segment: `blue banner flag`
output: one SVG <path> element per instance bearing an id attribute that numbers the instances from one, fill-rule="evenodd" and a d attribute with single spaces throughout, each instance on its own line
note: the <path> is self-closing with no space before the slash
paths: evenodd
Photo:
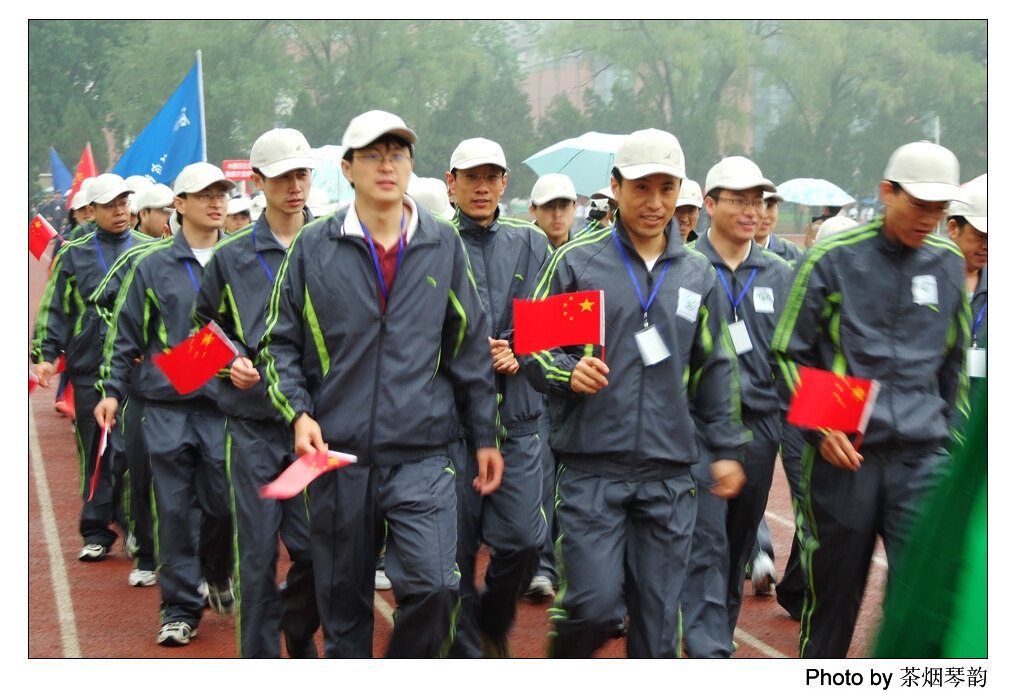
<path id="1" fill-rule="evenodd" d="M 73 182 L 73 178 L 69 171 L 63 163 L 54 148 L 51 147 L 49 151 L 51 170 L 52 183 L 54 191 L 58 191 L 62 194 L 66 194 Z"/>
<path id="2" fill-rule="evenodd" d="M 158 113 L 138 136 L 113 168 L 112 172 L 125 178 L 131 175 L 142 175 L 157 183 L 170 185 L 182 169 L 189 164 L 206 161 L 203 105 L 200 55 L 194 66 L 181 84 Z"/>

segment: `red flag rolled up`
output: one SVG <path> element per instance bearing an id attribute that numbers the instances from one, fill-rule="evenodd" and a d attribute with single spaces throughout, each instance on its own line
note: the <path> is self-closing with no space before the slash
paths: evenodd
<path id="1" fill-rule="evenodd" d="M 287 468 L 272 482 L 262 487 L 260 491 L 260 497 L 268 499 L 288 499 L 302 492 L 309 483 L 324 473 L 356 462 L 356 456 L 333 451 L 306 454 L 295 461 Z"/>
<path id="2" fill-rule="evenodd" d="M 565 293 L 548 297 L 542 300 L 514 300 L 514 352 L 523 355 L 551 348 L 572 345 L 604 345 L 604 335 L 603 290 Z"/>
<path id="3" fill-rule="evenodd" d="M 237 350 L 230 340 L 226 337 L 215 322 L 211 322 L 167 353 L 158 354 L 153 357 L 153 362 L 163 372 L 179 393 L 186 394 L 195 391 L 208 381 L 237 355 Z"/>

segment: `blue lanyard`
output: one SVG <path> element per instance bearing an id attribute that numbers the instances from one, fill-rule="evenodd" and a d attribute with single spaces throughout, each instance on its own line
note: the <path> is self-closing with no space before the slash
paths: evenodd
<path id="1" fill-rule="evenodd" d="M 386 305 L 388 300 L 388 293 L 378 255 L 374 246 L 374 243 L 366 227 L 361 220 L 360 224 L 366 240 L 368 248 L 372 257 L 379 283 Z M 398 270 L 404 250 L 404 238 L 403 234 L 406 222 L 405 213 L 403 209 L 398 246 L 398 251 L 394 275 Z"/>
<path id="2" fill-rule="evenodd" d="M 103 256 L 100 244 L 97 240 L 97 232 L 93 236 L 93 242 L 94 242 L 99 260 L 104 270 L 104 273 L 108 273 L 109 270 L 106 262 Z M 127 230 L 127 240 L 124 249 L 125 253 L 130 246 L 133 237 L 129 230 Z"/>
<path id="3" fill-rule="evenodd" d="M 199 286 L 197 281 L 192 270 L 189 259 L 185 259 L 185 266 L 188 272 L 190 279 L 195 290 L 197 293 L 199 290 Z"/>
<path id="4" fill-rule="evenodd" d="M 652 292 L 649 297 L 647 302 L 644 298 L 637 277 L 636 277 L 629 259 L 620 242 L 615 224 L 612 236 L 616 246 L 625 264 L 633 285 L 638 296 L 643 313 L 643 327 L 647 329 L 649 325 L 648 318 L 648 311 L 662 283 L 666 272 L 669 267 L 671 260 L 669 259 L 665 262 L 659 278 L 654 287 Z"/>
<path id="5" fill-rule="evenodd" d="M 256 242 L 256 233 L 252 228 L 251 236 L 254 249 L 271 283 L 274 283 L 274 277 L 269 268 L 261 252 L 257 249 Z"/>
<path id="6" fill-rule="evenodd" d="M 758 271 L 758 268 L 753 269 L 751 274 L 739 296 L 735 301 L 729 283 L 725 277 L 720 264 L 713 264 L 724 287 L 734 311 L 735 322 L 738 318 L 737 313 L 737 308 L 740 303 L 746 294 Z"/>
<path id="7" fill-rule="evenodd" d="M 986 301 L 980 309 L 972 327 L 972 340 L 971 347 L 977 347 L 977 332 L 982 321 L 986 310 Z"/>

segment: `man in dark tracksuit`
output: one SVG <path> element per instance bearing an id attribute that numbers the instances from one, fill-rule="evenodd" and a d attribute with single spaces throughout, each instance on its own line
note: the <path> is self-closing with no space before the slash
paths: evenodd
<path id="1" fill-rule="evenodd" d="M 215 165 L 196 162 L 184 168 L 174 182 L 175 210 L 182 218 L 180 232 L 156 243 L 152 249 L 139 258 L 118 292 L 114 326 L 107 335 L 99 389 L 103 397 L 94 411 L 97 419 L 110 425 L 131 379 L 144 408 L 142 427 L 152 469 L 162 624 L 156 640 L 160 645 L 177 646 L 189 644 L 205 608 L 200 582 L 207 584 L 209 605 L 219 614 L 229 614 L 235 609 L 232 591 L 232 529 L 226 473 L 224 417 L 217 407 L 219 384 L 214 378 L 193 393 L 180 394 L 152 358 L 169 350 L 188 338 L 194 330 L 191 314 L 204 268 L 221 233 L 228 193 L 234 186 Z"/>
<path id="2" fill-rule="evenodd" d="M 788 263 L 757 245 L 753 236 L 764 210 L 763 192 L 776 189 L 755 164 L 742 156 L 726 157 L 711 168 L 706 178 L 704 204 L 712 222 L 710 228 L 691 245 L 704 256 L 715 269 L 724 293 L 720 315 L 730 331 L 738 358 L 742 422 L 753 434 L 744 463 L 746 482 L 738 496 L 726 501 L 700 492 L 688 585 L 682 598 L 683 641 L 690 657 L 730 657 L 743 594 L 745 567 L 756 540 L 759 523 L 767 504 L 781 433 L 781 405 L 769 360 L 771 337 L 790 290 L 792 270 Z"/>
<path id="3" fill-rule="evenodd" d="M 773 352 L 787 398 L 799 382 L 799 365 L 879 381 L 882 386 L 858 451 L 843 431 L 805 431 L 801 482 L 810 537 L 801 554 L 809 577 L 801 623 L 801 657 L 843 657 L 848 653 L 877 535 L 883 536 L 891 580 L 918 507 L 944 457 L 943 447 L 960 423 L 967 403 L 967 378 L 963 366 L 970 333 L 970 312 L 962 283 L 964 259 L 954 243 L 933 233 L 947 210 L 948 199 L 958 199 L 959 163 L 951 151 L 929 142 L 916 142 L 898 148 L 890 158 L 880 188 L 886 215 L 815 244 L 801 261 L 790 296 L 773 338 Z"/>
<path id="4" fill-rule="evenodd" d="M 310 528 L 305 493 L 285 500 L 261 499 L 259 489 L 277 478 L 294 459 L 292 430 L 268 399 L 265 382 L 251 364 L 265 329 L 266 304 L 289 244 L 305 223 L 314 219 L 305 205 L 311 182 L 311 170 L 318 165 L 303 134 L 293 129 L 273 129 L 259 137 L 251 149 L 252 181 L 265 195 L 267 207 L 255 224 L 245 226 L 218 244 L 205 272 L 195 304 L 195 323 L 202 325 L 215 320 L 241 353 L 230 367 L 230 382 L 222 381 L 218 403 L 226 418 L 227 447 L 226 466 L 232 491 L 239 606 L 237 624 L 240 654 L 244 657 L 280 657 L 279 631 L 281 627 L 290 657 L 318 657 L 312 635 L 319 625 L 310 552 Z M 280 536 L 292 561 L 282 592 L 276 584 Z"/>
<path id="5" fill-rule="evenodd" d="M 755 241 L 765 249 L 775 253 L 789 263 L 794 264 L 803 254 L 803 250 L 792 242 L 776 235 L 774 232 L 779 218 L 779 204 L 785 201 L 783 197 L 775 192 L 766 191 L 763 195 L 767 205 L 755 235 Z"/>
<path id="6" fill-rule="evenodd" d="M 118 534 L 109 526 L 123 517 L 117 513 L 116 479 L 113 466 L 114 444 L 111 438 L 102 457 L 98 459 L 101 430 L 90 412 L 99 400 L 93 385 L 98 378 L 104 327 L 98 313 L 88 299 L 120 256 L 129 249 L 148 242 L 149 238 L 128 228 L 130 191 L 120 176 L 106 173 L 92 181 L 89 203 L 95 220 L 85 222 L 86 232 L 63 247 L 57 255 L 39 308 L 33 345 L 33 358 L 38 364 L 36 369 L 41 386 L 48 387 L 60 353 L 65 352 L 66 370 L 74 389 L 75 408 L 78 412 L 74 424 L 81 480 L 80 489 L 83 503 L 78 527 L 85 545 L 77 558 L 83 561 L 97 561 L 105 558 Z"/>
<path id="7" fill-rule="evenodd" d="M 550 392 L 551 446 L 559 455 L 558 505 L 563 582 L 551 613 L 550 654 L 555 657 L 589 657 L 614 634 L 622 603 L 630 614 L 628 657 L 677 657 L 679 605 L 688 567 L 696 508 L 692 467 L 699 462 L 710 464 L 712 491 L 725 498 L 735 495 L 745 479 L 739 460 L 751 434 L 740 424 L 736 356 L 721 314 L 724 297 L 716 272 L 702 256 L 685 248 L 674 215 L 685 159 L 675 136 L 653 129 L 633 133 L 621 144 L 615 156 L 612 187 L 619 206 L 614 226 L 577 237 L 557 250 L 544 269 L 533 297 L 537 299 L 574 291 L 603 290 L 605 345 L 558 348 L 523 357 L 525 372 L 538 388 Z"/>
<path id="8" fill-rule="evenodd" d="M 510 657 L 507 635 L 516 615 L 517 602 L 535 572 L 548 526 L 542 505 L 544 443 L 539 434 L 539 420 L 545 409 L 544 397 L 518 374 L 518 364 L 510 347 L 513 331 L 513 298 L 527 299 L 550 248 L 546 235 L 530 222 L 500 216 L 498 203 L 507 186 L 507 165 L 501 146 L 489 139 L 475 138 L 462 141 L 452 154 L 446 180 L 456 202 L 455 224 L 467 250 L 475 282 L 488 320 L 488 338 L 499 403 L 498 416 L 505 433 L 500 445 L 506 469 L 498 491 L 486 497 L 478 496 L 467 481 L 475 472 L 469 460 L 473 454 L 473 440 L 467 438 L 466 467 L 458 473 L 458 542 L 457 561 L 461 575 L 459 591 L 462 607 L 453 655 L 465 657 Z M 482 542 L 490 547 L 490 559 L 483 592 L 478 594 L 475 587 L 476 554 Z"/>
<path id="9" fill-rule="evenodd" d="M 462 426 L 476 440 L 478 474 L 472 486 L 483 494 L 496 490 L 504 464 L 495 439 L 496 400 L 486 319 L 460 238 L 450 223 L 421 208 L 405 193 L 412 170 L 412 146 L 417 137 L 397 115 L 371 110 L 351 120 L 343 137 L 343 172 L 355 189 L 355 201 L 345 210 L 306 225 L 291 245 L 271 293 L 265 334 L 258 354 L 273 402 L 293 429 L 296 455 L 333 450 L 356 455 L 357 463 L 319 476 L 308 487 L 315 585 L 327 656 L 369 658 L 373 651 L 375 563 L 384 535 L 379 523 L 387 520 L 386 568 L 398 606 L 387 655 L 391 657 L 434 657 L 446 655 L 454 632 L 459 583 L 455 563 L 456 535 L 455 468 L 451 458 L 461 447 Z"/>

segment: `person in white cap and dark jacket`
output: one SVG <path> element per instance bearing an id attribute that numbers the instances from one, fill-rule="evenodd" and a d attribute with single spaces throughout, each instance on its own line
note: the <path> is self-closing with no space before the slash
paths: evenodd
<path id="1" fill-rule="evenodd" d="M 247 658 L 280 657 L 280 629 L 290 657 L 318 657 L 313 635 L 319 624 L 316 604 L 306 500 L 302 494 L 286 500 L 260 498 L 259 489 L 276 479 L 294 460 L 292 430 L 268 399 L 264 378 L 253 365 L 259 342 L 264 333 L 268 298 L 292 239 L 313 217 L 308 208 L 312 171 L 319 165 L 304 135 L 293 128 L 276 128 L 261 135 L 251 147 L 252 185 L 265 194 L 266 208 L 258 220 L 220 242 L 206 268 L 195 303 L 194 320 L 200 327 L 214 320 L 237 349 L 239 356 L 231 363 L 228 381 L 223 379 L 217 404 L 226 417 L 226 469 L 232 490 L 239 607 L 236 621 L 240 656 Z M 291 560 L 282 591 L 276 584 L 280 538 Z"/>
<path id="2" fill-rule="evenodd" d="M 110 444 L 98 460 L 101 431 L 90 412 L 99 400 L 93 385 L 99 377 L 103 329 L 100 317 L 87 300 L 119 257 L 131 247 L 145 243 L 149 238 L 129 228 L 129 189 L 121 176 L 109 173 L 93 178 L 88 188 L 88 204 L 92 219 L 83 223 L 81 235 L 62 247 L 57 254 L 37 314 L 31 352 L 40 386 L 49 387 L 60 355 L 64 353 L 67 378 L 73 386 L 74 403 L 77 414 L 73 422 L 81 477 L 82 508 L 78 528 L 84 544 L 78 556 L 81 561 L 99 561 L 106 557 L 117 536 L 111 525 L 125 520 L 118 510 L 118 482 L 112 463 L 114 448 Z"/>
<path id="3" fill-rule="evenodd" d="M 173 191 L 167 186 L 159 182 L 148 187 L 137 194 L 135 199 L 138 209 L 138 230 L 153 238 L 160 239 L 171 234 L 169 227 L 169 218 L 173 211 Z"/>
<path id="4" fill-rule="evenodd" d="M 503 467 L 495 432 L 496 403 L 485 315 L 470 274 L 468 258 L 453 225 L 420 208 L 407 193 L 417 135 L 395 114 L 373 109 L 352 119 L 343 136 L 342 171 L 356 193 L 352 205 L 306 226 L 292 242 L 275 281 L 256 365 L 267 381 L 269 398 L 293 430 L 296 456 L 330 449 L 355 455 L 358 462 L 320 476 L 308 485 L 312 559 L 326 657 L 371 658 L 374 650 L 374 569 L 387 527 L 386 568 L 397 604 L 387 656 L 427 658 L 447 655 L 453 637 L 459 585 L 456 563 L 456 468 L 452 457 L 460 452 L 463 425 L 477 441 L 474 490 L 485 495 L 498 488 Z"/>
<path id="5" fill-rule="evenodd" d="M 681 190 L 677 202 L 675 217 L 678 222 L 682 239 L 686 243 L 692 242 L 698 237 L 695 228 L 697 227 L 703 202 L 701 187 L 693 180 L 687 179 L 682 181 Z"/>
<path id="6" fill-rule="evenodd" d="M 628 657 L 677 657 L 680 602 L 688 570 L 696 511 L 694 465 L 708 464 L 712 480 L 698 491 L 711 491 L 726 499 L 736 495 L 745 480 L 741 460 L 751 433 L 740 423 L 736 356 L 725 321 L 720 317 L 725 294 L 715 271 L 704 256 L 685 247 L 673 216 L 685 172 L 683 151 L 673 134 L 650 128 L 630 134 L 617 149 L 611 186 L 619 207 L 613 226 L 575 238 L 554 253 L 542 272 L 532 298 L 602 289 L 606 344 L 556 348 L 522 358 L 526 376 L 541 390 L 550 393 L 551 446 L 559 455 L 558 514 L 561 531 L 562 586 L 551 610 L 550 654 L 554 657 L 589 657 L 614 634 L 619 614 L 626 608 L 630 618 Z"/>
<path id="7" fill-rule="evenodd" d="M 458 486 L 458 565 L 462 575 L 460 586 L 461 612 L 452 654 L 458 657 L 509 657 L 508 633 L 516 615 L 518 600 L 535 573 L 548 526 L 542 508 L 543 464 L 546 441 L 539 435 L 539 422 L 546 409 L 545 399 L 521 375 L 511 346 L 514 332 L 513 298 L 527 299 L 539 272 L 551 249 L 546 235 L 532 223 L 501 215 L 499 204 L 507 185 L 508 168 L 502 146 L 486 138 L 472 138 L 460 142 L 451 155 L 446 181 L 456 200 L 454 222 L 468 254 L 474 278 L 487 319 L 488 360 L 485 368 L 493 375 L 497 391 L 500 447 L 506 465 L 500 489 L 487 496 L 476 495 L 467 482 L 475 474 L 470 458 L 476 441 L 466 434 L 467 451 Z M 484 590 L 478 593 L 474 585 L 476 560 L 481 541 L 491 548 Z"/>
<path id="8" fill-rule="evenodd" d="M 962 252 L 965 260 L 964 275 L 966 292 L 970 302 L 972 320 L 971 333 L 971 349 L 967 355 L 967 369 L 972 385 L 981 385 L 986 377 L 987 359 L 987 259 L 988 253 L 987 174 L 983 174 L 964 184 L 961 189 L 965 199 L 950 205 L 947 227 L 949 236 Z"/>
<path id="9" fill-rule="evenodd" d="M 849 650 L 877 536 L 883 537 L 891 582 L 920 504 L 940 465 L 947 461 L 946 444 L 965 419 L 968 380 L 963 361 L 970 342 L 971 314 L 963 282 L 963 255 L 953 242 L 935 233 L 952 200 L 961 200 L 958 159 L 949 149 L 923 140 L 899 147 L 889 158 L 880 187 L 885 214 L 812 246 L 802 259 L 773 340 L 776 371 L 787 403 L 800 381 L 799 367 L 805 366 L 880 382 L 881 388 L 862 438 L 836 431 L 803 430 L 801 487 L 805 500 L 797 519 L 807 522 L 811 536 L 801 551 L 810 586 L 805 593 L 800 639 L 800 656 L 810 658 L 845 657 Z"/>
<path id="10" fill-rule="evenodd" d="M 541 229 L 547 237 L 552 249 L 556 249 L 574 236 L 573 226 L 576 212 L 577 195 L 572 181 L 565 174 L 551 173 L 538 178 L 531 191 L 529 211 L 535 225 Z"/>
<path id="11" fill-rule="evenodd" d="M 776 235 L 775 230 L 779 216 L 779 205 L 785 201 L 783 197 L 775 191 L 766 191 L 764 195 L 766 206 L 754 240 L 765 249 L 775 253 L 793 265 L 803 255 L 803 250 L 792 242 Z"/>
<path id="12" fill-rule="evenodd" d="M 747 479 L 738 496 L 725 500 L 700 492 L 688 585 L 682 596 L 684 646 L 691 657 L 729 657 L 733 651 L 734 634 L 744 590 L 744 574 L 767 503 L 781 437 L 781 404 L 769 359 L 770 343 L 781 311 L 789 295 L 793 270 L 785 260 L 757 245 L 754 239 L 766 208 L 764 193 L 776 190 L 755 163 L 743 156 L 724 157 L 708 171 L 704 188 L 704 205 L 711 221 L 709 229 L 691 245 L 709 261 L 720 282 L 724 296 L 718 316 L 727 326 L 737 355 L 742 422 L 753 434 L 745 453 L 744 470 Z M 709 480 L 701 468 L 697 471 L 700 482 Z"/>
<path id="13" fill-rule="evenodd" d="M 201 619 L 206 597 L 201 593 L 203 580 L 211 608 L 219 614 L 232 614 L 235 605 L 232 590 L 233 554 L 229 491 L 225 466 L 225 419 L 217 405 L 221 383 L 215 378 L 192 393 L 180 394 L 152 358 L 180 344 L 195 332 L 192 310 L 204 271 L 216 243 L 221 239 L 228 196 L 234 185 L 216 165 L 200 162 L 187 165 L 174 180 L 174 205 L 182 227 L 178 233 L 159 241 L 137 261 L 120 288 L 115 315 L 105 341 L 100 381 L 96 385 L 101 397 L 94 413 L 101 427 L 112 427 L 119 407 L 130 385 L 146 410 L 141 430 L 149 453 L 155 502 L 157 550 L 161 596 L 161 625 L 156 640 L 162 646 L 188 645 Z"/>

